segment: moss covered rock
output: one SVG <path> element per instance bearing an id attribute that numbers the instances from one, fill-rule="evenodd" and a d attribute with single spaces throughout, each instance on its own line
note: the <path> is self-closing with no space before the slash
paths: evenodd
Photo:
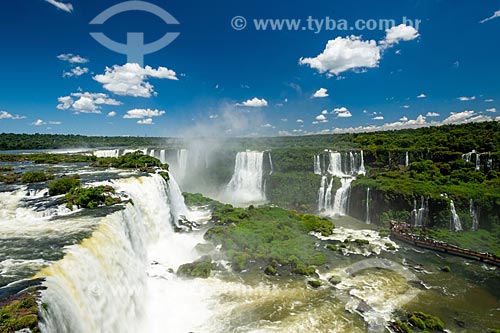
<path id="1" fill-rule="evenodd" d="M 211 256 L 205 256 L 194 262 L 181 265 L 178 269 L 177 274 L 181 276 L 195 278 L 208 278 L 210 275 L 214 267 Z"/>

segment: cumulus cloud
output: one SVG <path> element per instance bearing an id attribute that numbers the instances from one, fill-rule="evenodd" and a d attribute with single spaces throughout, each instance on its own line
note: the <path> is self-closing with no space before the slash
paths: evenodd
<path id="1" fill-rule="evenodd" d="M 404 116 L 401 118 L 400 119 L 401 122 L 405 122 L 409 120 L 408 119 L 406 116 Z"/>
<path id="2" fill-rule="evenodd" d="M 269 123 L 261 125 L 262 128 L 275 128 L 270 124 Z"/>
<path id="3" fill-rule="evenodd" d="M 299 123 L 303 123 L 305 122 L 301 119 L 297 119 L 296 122 Z"/>
<path id="4" fill-rule="evenodd" d="M 6 119 L 17 120 L 24 119 L 27 117 L 18 115 L 13 115 L 6 111 L 0 111 L 0 120 L 2 119 Z"/>
<path id="5" fill-rule="evenodd" d="M 256 97 L 255 97 L 252 99 L 240 103 L 235 104 L 238 106 L 251 107 L 259 108 L 257 107 L 264 107 L 268 106 L 268 102 L 264 99 L 260 99 Z"/>
<path id="6" fill-rule="evenodd" d="M 89 68 L 83 68 L 79 66 L 73 68 L 69 71 L 64 71 L 63 73 L 63 77 L 78 77 L 88 73 L 89 72 Z"/>
<path id="7" fill-rule="evenodd" d="M 32 123 L 33 126 L 41 126 L 46 125 L 46 122 L 41 119 L 39 119 Z"/>
<path id="8" fill-rule="evenodd" d="M 386 30 L 386 35 L 384 39 L 378 43 L 374 40 L 362 40 L 360 36 L 355 36 L 339 37 L 328 41 L 323 52 L 315 57 L 303 57 L 299 59 L 299 65 L 309 65 L 310 68 L 315 69 L 321 73 L 326 73 L 330 76 L 337 75 L 350 70 L 360 72 L 364 72 L 369 68 L 374 68 L 378 67 L 384 50 L 397 44 L 401 41 L 408 41 L 416 39 L 419 35 L 418 31 L 413 27 L 402 24 Z"/>
<path id="9" fill-rule="evenodd" d="M 132 109 L 134 110 L 129 110 L 123 117 L 123 118 L 128 119 L 141 119 L 145 118 L 158 117 L 163 115 L 167 112 L 160 110 L 154 109 L 156 110 L 148 109 Z"/>
<path id="10" fill-rule="evenodd" d="M 139 64 L 133 63 L 128 63 L 122 66 L 114 65 L 113 68 L 106 67 L 104 74 L 97 75 L 93 77 L 94 80 L 102 84 L 105 89 L 117 95 L 149 98 L 150 97 L 157 94 L 154 90 L 154 86 L 146 81 L 151 78 L 174 80 L 178 80 L 175 71 L 169 69 L 165 67 L 160 67 L 157 69 L 147 66 L 143 68 Z"/>
<path id="11" fill-rule="evenodd" d="M 322 114 L 315 117 L 317 118 L 314 118 L 318 121 L 324 122 L 327 121 L 327 117 L 326 119 L 325 115 Z"/>
<path id="12" fill-rule="evenodd" d="M 71 53 L 66 53 L 68 54 L 60 54 L 57 58 L 60 60 L 68 62 L 72 64 L 81 64 L 88 63 L 89 61 L 89 59 L 84 58 L 79 55 L 75 55 Z"/>
<path id="13" fill-rule="evenodd" d="M 72 109 L 76 114 L 83 113 L 93 113 L 100 114 L 102 109 L 102 105 L 111 105 L 115 106 L 123 104 L 117 100 L 110 98 L 107 94 L 99 93 L 80 92 L 78 93 L 73 93 L 69 96 L 58 97 L 58 103 L 57 108 L 61 110 L 65 110 Z"/>
<path id="14" fill-rule="evenodd" d="M 153 119 L 151 118 L 145 118 L 147 119 L 142 119 L 138 121 L 137 120 L 137 124 L 144 125 L 154 125 Z"/>
<path id="15" fill-rule="evenodd" d="M 327 89 L 323 88 L 321 88 L 315 92 L 312 96 L 312 98 L 324 98 L 329 96 Z"/>
<path id="16" fill-rule="evenodd" d="M 332 114 L 334 114 L 338 117 L 341 118 L 345 118 L 352 117 L 352 115 L 350 111 L 345 107 L 337 107 L 339 108 L 334 108 L 334 111 L 333 109 Z"/>
<path id="17" fill-rule="evenodd" d="M 70 13 L 73 11 L 73 5 L 70 3 L 66 3 L 54 0 L 44 0 L 47 2 L 51 4 L 59 9 L 67 12 Z"/>
<path id="18" fill-rule="evenodd" d="M 63 123 L 60 121 L 49 121 L 49 124 L 52 125 L 60 125 Z"/>
<path id="19" fill-rule="evenodd" d="M 317 69 L 321 74 L 326 72 L 332 75 L 338 75 L 343 72 L 354 69 L 361 68 L 372 68 L 377 67 L 381 58 L 381 51 L 377 44 L 374 40 L 365 41 L 361 40 L 361 37 L 352 35 L 344 38 L 338 36 L 336 39 L 328 41 L 325 50 L 320 54 L 313 58 L 300 58 L 299 64 L 304 65 L 308 65 L 313 69 Z"/>
<path id="20" fill-rule="evenodd" d="M 428 97 L 426 95 L 422 93 L 423 94 L 418 95 L 417 98 L 420 99 Z"/>
<path id="21" fill-rule="evenodd" d="M 117 114 L 117 112 L 113 111 L 112 111 L 107 114 L 108 115 L 106 116 L 111 118 L 116 116 Z"/>
<path id="22" fill-rule="evenodd" d="M 489 108 L 485 110 L 488 112 L 494 113 L 498 110 L 497 109 L 493 107 L 494 108 Z"/>
<path id="23" fill-rule="evenodd" d="M 426 115 L 426 117 L 439 117 L 440 115 L 439 113 L 433 112 L 428 112 Z"/>
<path id="24" fill-rule="evenodd" d="M 412 106 L 408 105 L 403 105 L 402 108 L 407 109 L 408 109 Z"/>
<path id="25" fill-rule="evenodd" d="M 451 112 L 449 117 L 443 120 L 443 124 L 459 124 L 465 122 L 472 117 L 475 113 L 473 110 L 465 110 L 467 111 L 459 112 Z"/>
<path id="26" fill-rule="evenodd" d="M 465 96 L 461 96 L 463 97 L 459 97 L 458 100 L 461 101 L 472 101 L 476 99 L 476 96 L 471 96 L 469 97 Z"/>
<path id="27" fill-rule="evenodd" d="M 481 24 L 494 19 L 500 17 L 500 10 L 496 11 L 495 11 L 493 15 L 480 21 Z"/>
<path id="28" fill-rule="evenodd" d="M 391 46 L 394 44 L 398 44 L 401 41 L 410 41 L 415 39 L 420 36 L 418 32 L 414 27 L 405 25 L 406 24 L 400 24 L 402 25 L 395 26 L 391 28 L 386 30 L 386 38 L 381 43 L 382 45 Z"/>
<path id="29" fill-rule="evenodd" d="M 384 117 L 382 116 L 377 116 L 372 119 L 374 120 L 384 120 Z"/>
<path id="30" fill-rule="evenodd" d="M 486 99 L 485 102 L 494 102 L 494 100 L 492 99 Z"/>

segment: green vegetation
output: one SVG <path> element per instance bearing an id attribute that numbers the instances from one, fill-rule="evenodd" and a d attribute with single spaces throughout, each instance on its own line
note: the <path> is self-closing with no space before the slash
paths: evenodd
<path id="1" fill-rule="evenodd" d="M 411 330 L 407 324 L 407 323 L 401 321 L 401 320 L 397 320 L 394 322 L 390 324 L 392 325 L 390 325 L 393 330 L 398 333 L 411 333 Z"/>
<path id="2" fill-rule="evenodd" d="M 181 265 L 178 269 L 177 274 L 181 276 L 195 278 L 207 278 L 210 276 L 211 272 L 214 268 L 214 264 L 212 262 L 212 258 L 209 256 L 205 256 L 194 262 Z"/>
<path id="3" fill-rule="evenodd" d="M 326 247 L 326 248 L 331 250 L 333 251 L 337 251 L 338 249 L 336 245 L 331 244 L 327 244 Z"/>
<path id="4" fill-rule="evenodd" d="M 414 312 L 409 314 L 408 313 L 409 322 L 421 329 L 428 329 L 432 330 L 443 331 L 445 326 L 439 317 L 430 315 L 422 312 Z"/>
<path id="5" fill-rule="evenodd" d="M 311 287 L 316 289 L 317 288 L 318 288 L 322 286 L 322 282 L 319 280 L 308 280 L 307 282 L 310 287 L 311 285 Z"/>
<path id="6" fill-rule="evenodd" d="M 6 304 L 0 304 L 0 332 L 11 333 L 24 329 L 29 329 L 34 333 L 39 333 L 40 331 L 38 327 L 38 315 L 39 311 L 34 293 L 27 292 Z"/>
<path id="7" fill-rule="evenodd" d="M 41 171 L 37 171 L 39 172 L 24 172 L 21 177 L 21 179 L 22 183 L 26 184 L 44 182 L 53 178 L 53 176 Z"/>
<path id="8" fill-rule="evenodd" d="M 0 162 L 20 162 L 31 161 L 37 164 L 48 164 L 71 163 L 76 163 L 85 162 L 89 163 L 95 161 L 97 157 L 90 155 L 64 154 L 34 153 L 36 154 L 4 154 L 0 155 Z"/>
<path id="9" fill-rule="evenodd" d="M 101 205 L 110 206 L 121 202 L 121 198 L 115 198 L 111 196 L 116 191 L 110 186 L 100 186 L 96 187 L 91 187 L 87 188 L 77 187 L 73 188 L 65 195 L 64 199 L 67 203 L 67 207 L 72 210 L 75 205 L 80 208 L 96 208 Z"/>
<path id="10" fill-rule="evenodd" d="M 144 155 L 142 151 L 138 151 L 126 154 L 117 158 L 111 157 L 98 158 L 96 162 L 92 166 L 101 167 L 128 168 L 133 168 L 137 169 L 140 168 L 145 171 L 152 172 L 151 168 L 156 167 L 160 167 L 168 171 L 168 165 L 164 165 L 157 159 L 148 155 Z"/>
<path id="11" fill-rule="evenodd" d="M 184 191 L 183 195 L 187 206 L 208 206 L 213 209 L 214 208 L 222 205 L 224 205 L 219 202 L 215 200 L 206 197 L 199 193 L 194 194 L 185 192 Z"/>
<path id="12" fill-rule="evenodd" d="M 9 171 L 5 172 L 0 172 L 0 183 L 11 184 L 13 184 L 19 181 L 21 177 L 21 173 L 17 173 L 12 171 Z"/>
<path id="13" fill-rule="evenodd" d="M 49 189 L 49 195 L 52 196 L 60 195 L 68 193 L 71 189 L 75 188 L 80 187 L 80 179 L 79 175 L 73 175 L 75 176 L 57 179 L 50 183 L 48 187 Z"/>
<path id="14" fill-rule="evenodd" d="M 234 269 L 240 271 L 252 265 L 257 266 L 271 266 L 275 269 L 291 272 L 301 275 L 314 275 L 316 266 L 320 266 L 326 264 L 326 257 L 322 250 L 315 247 L 316 238 L 307 234 L 311 231 L 317 231 L 326 234 L 330 234 L 333 227 L 332 223 L 327 220 L 311 216 L 305 216 L 279 208 L 266 207 L 260 208 L 249 207 L 248 209 L 235 208 L 230 205 L 219 205 L 214 208 L 212 220 L 217 224 L 205 233 L 205 239 L 209 240 L 216 244 L 220 244 L 232 263 Z M 268 272 L 275 272 L 268 268 Z M 325 226 L 327 221 L 329 226 Z"/>

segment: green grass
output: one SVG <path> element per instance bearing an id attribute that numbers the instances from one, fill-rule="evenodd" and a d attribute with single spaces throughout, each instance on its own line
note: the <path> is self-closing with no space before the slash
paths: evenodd
<path id="1" fill-rule="evenodd" d="M 40 331 L 38 327 L 38 312 L 39 312 L 35 297 L 32 293 L 26 293 L 5 306 L 0 307 L 0 332 L 11 333 L 28 327 L 33 333 L 39 333 Z"/>

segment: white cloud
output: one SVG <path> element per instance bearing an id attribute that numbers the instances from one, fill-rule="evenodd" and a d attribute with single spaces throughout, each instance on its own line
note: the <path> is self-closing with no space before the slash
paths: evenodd
<path id="1" fill-rule="evenodd" d="M 472 110 L 466 110 L 466 111 L 455 113 L 457 112 L 451 112 L 449 117 L 443 120 L 443 124 L 458 124 L 468 122 L 469 119 L 476 113 Z"/>
<path id="2" fill-rule="evenodd" d="M 154 109 L 156 110 L 148 109 L 134 109 L 129 111 L 125 114 L 123 118 L 128 119 L 141 119 L 145 118 L 158 117 L 163 115 L 167 112 L 160 110 Z"/>
<path id="3" fill-rule="evenodd" d="M 112 111 L 108 113 L 107 116 L 108 117 L 110 117 L 111 118 L 116 116 L 117 114 L 117 112 L 116 111 Z"/>
<path id="4" fill-rule="evenodd" d="M 217 114 L 211 114 L 210 116 L 209 114 L 209 119 L 216 119 L 220 116 Z"/>
<path id="5" fill-rule="evenodd" d="M 59 121 L 49 121 L 48 123 L 51 125 L 60 125 L 63 123 Z"/>
<path id="6" fill-rule="evenodd" d="M 493 15 L 480 21 L 480 23 L 484 23 L 486 22 L 494 19 L 500 17 L 500 10 L 496 11 L 495 11 Z"/>
<path id="7" fill-rule="evenodd" d="M 79 66 L 73 68 L 69 71 L 64 71 L 63 73 L 63 77 L 78 77 L 88 73 L 89 72 L 89 68 L 83 68 Z"/>
<path id="8" fill-rule="evenodd" d="M 18 115 L 13 115 L 6 111 L 0 111 L 0 120 L 2 119 L 6 119 L 17 120 L 24 119 L 27 117 Z"/>
<path id="9" fill-rule="evenodd" d="M 417 98 L 419 99 L 428 97 L 426 95 L 422 93 L 423 94 L 418 95 Z"/>
<path id="10" fill-rule="evenodd" d="M 325 117 L 326 116 L 322 114 L 315 117 L 317 118 L 314 118 L 318 121 L 324 121 L 328 119 Z"/>
<path id="11" fill-rule="evenodd" d="M 113 105 L 115 106 L 123 104 L 116 100 L 111 98 L 107 95 L 102 93 L 90 93 L 86 92 L 82 93 L 80 92 L 78 93 L 73 93 L 69 96 L 58 97 L 58 103 L 57 108 L 61 110 L 65 110 L 72 109 L 76 114 L 83 113 L 101 113 L 102 105 Z"/>
<path id="12" fill-rule="evenodd" d="M 400 117 L 400 121 L 403 122 L 407 122 L 408 120 L 409 119 L 405 116 L 404 115 L 401 119 Z"/>
<path id="13" fill-rule="evenodd" d="M 333 109 L 332 114 L 336 114 L 337 117 L 341 118 L 345 118 L 352 117 L 352 115 L 350 111 L 345 107 L 337 107 L 339 108 L 334 108 L 334 111 Z"/>
<path id="14" fill-rule="evenodd" d="M 492 99 L 486 99 L 485 102 L 494 102 L 494 100 Z"/>
<path id="15" fill-rule="evenodd" d="M 405 25 L 406 24 L 400 24 L 402 25 L 395 26 L 391 28 L 386 30 L 386 36 L 385 40 L 380 43 L 388 46 L 395 44 L 397 44 L 401 41 L 410 41 L 415 39 L 420 36 L 418 32 L 414 27 Z"/>
<path id="16" fill-rule="evenodd" d="M 41 126 L 46 124 L 46 122 L 40 119 L 37 120 L 31 124 L 34 126 Z"/>
<path id="17" fill-rule="evenodd" d="M 326 73 L 331 76 L 340 74 L 350 70 L 363 73 L 369 68 L 377 68 L 382 57 L 382 51 L 402 41 L 408 41 L 416 39 L 419 35 L 415 28 L 402 24 L 386 30 L 386 37 L 378 43 L 374 40 L 362 40 L 360 36 L 351 35 L 344 38 L 340 37 L 328 41 L 325 48 L 322 53 L 312 58 L 299 58 L 299 65 L 307 65 L 321 73 Z"/>
<path id="18" fill-rule="evenodd" d="M 73 5 L 70 3 L 64 3 L 59 1 L 53 0 L 44 0 L 47 2 L 60 9 L 69 13 L 71 13 L 73 10 Z"/>
<path id="19" fill-rule="evenodd" d="M 311 98 L 324 98 L 329 96 L 329 95 L 326 88 L 321 88 L 315 92 L 312 96 Z"/>
<path id="20" fill-rule="evenodd" d="M 156 95 L 157 94 L 154 90 L 154 86 L 146 81 L 150 78 L 178 80 L 174 71 L 164 67 L 160 67 L 157 69 L 147 66 L 143 69 L 139 64 L 133 63 L 128 63 L 122 66 L 114 65 L 113 68 L 106 67 L 104 74 L 94 76 L 93 79 L 103 85 L 104 89 L 121 96 L 128 96 L 149 98 L 152 94 Z"/>
<path id="21" fill-rule="evenodd" d="M 472 101 L 476 99 L 476 96 L 466 97 L 468 96 L 461 96 L 463 97 L 459 97 L 458 100 L 463 101 Z"/>
<path id="22" fill-rule="evenodd" d="M 323 110 L 321 113 L 321 114 L 326 115 L 328 114 L 328 111 L 327 110 Z"/>
<path id="23" fill-rule="evenodd" d="M 497 110 L 494 106 L 493 108 L 489 108 L 485 110 L 488 112 L 495 113 Z"/>
<path id="24" fill-rule="evenodd" d="M 411 108 L 410 107 L 410 105 L 403 105 L 402 108 L 407 109 Z"/>
<path id="25" fill-rule="evenodd" d="M 300 58 L 299 64 L 304 65 L 308 65 L 312 68 L 317 70 L 321 73 L 329 72 L 329 74 L 336 75 L 349 70 L 363 68 L 372 68 L 377 67 L 381 58 L 381 51 L 375 40 L 363 41 L 360 37 L 352 35 L 344 38 L 340 37 L 327 42 L 325 50 L 320 54 L 313 58 Z"/>
<path id="26" fill-rule="evenodd" d="M 89 61 L 89 59 L 84 58 L 79 55 L 75 55 L 71 53 L 67 53 L 69 54 L 62 54 L 56 57 L 60 60 L 68 62 L 72 64 L 81 64 L 88 63 Z"/>
<path id="27" fill-rule="evenodd" d="M 305 122 L 301 119 L 297 119 L 296 122 L 299 123 L 303 123 Z"/>
<path id="28" fill-rule="evenodd" d="M 142 119 L 138 121 L 137 120 L 137 124 L 144 125 L 154 125 L 153 119 L 151 118 L 145 118 L 147 119 Z"/>
<path id="29" fill-rule="evenodd" d="M 288 131 L 280 130 L 278 133 L 279 136 L 289 136 L 292 134 Z"/>
<path id="30" fill-rule="evenodd" d="M 272 128 L 274 127 L 270 124 L 268 123 L 260 126 L 263 128 Z"/>
<path id="31" fill-rule="evenodd" d="M 439 113 L 433 112 L 428 112 L 426 115 L 426 117 L 439 117 L 440 115 Z"/>
<path id="32" fill-rule="evenodd" d="M 264 107 L 268 106 L 268 102 L 264 99 L 260 99 L 256 97 L 255 97 L 252 99 L 240 103 L 235 104 L 238 106 L 251 107 L 259 108 L 257 107 Z"/>
<path id="33" fill-rule="evenodd" d="M 384 117 L 382 116 L 377 116 L 372 119 L 374 120 L 384 120 Z"/>

